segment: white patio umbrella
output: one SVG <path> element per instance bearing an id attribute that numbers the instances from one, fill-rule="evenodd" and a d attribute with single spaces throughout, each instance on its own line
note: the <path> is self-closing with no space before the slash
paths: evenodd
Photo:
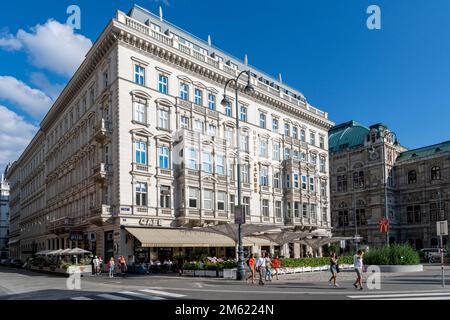
<path id="1" fill-rule="evenodd" d="M 73 249 L 69 249 L 71 250 L 67 251 L 67 254 L 74 255 L 90 254 L 92 252 L 79 248 L 75 248 Z"/>
<path id="2" fill-rule="evenodd" d="M 53 250 L 43 250 L 38 252 L 37 251 L 36 255 L 47 255 Z"/>

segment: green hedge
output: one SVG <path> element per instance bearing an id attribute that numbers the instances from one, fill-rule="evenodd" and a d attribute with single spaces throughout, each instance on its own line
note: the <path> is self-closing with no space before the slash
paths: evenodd
<path id="1" fill-rule="evenodd" d="M 419 253 L 413 249 L 410 245 L 395 245 L 395 244 L 388 247 L 377 248 L 375 249 L 370 249 L 364 256 L 364 264 L 367 265 L 416 265 L 420 263 Z"/>
<path id="2" fill-rule="evenodd" d="M 229 269 L 236 268 L 237 266 L 237 262 L 233 260 L 229 260 L 227 261 L 219 262 L 215 263 L 209 262 L 210 261 L 204 263 L 202 262 L 188 262 L 183 264 L 183 269 L 186 270 L 216 270 L 221 271 L 224 269 Z"/>
<path id="3" fill-rule="evenodd" d="M 292 268 L 299 267 L 318 267 L 328 265 L 330 264 L 330 257 L 318 257 L 316 258 L 290 258 L 280 259 L 281 267 L 288 267 Z M 353 258 L 350 256 L 342 256 L 338 258 L 338 264 L 353 264 Z"/>

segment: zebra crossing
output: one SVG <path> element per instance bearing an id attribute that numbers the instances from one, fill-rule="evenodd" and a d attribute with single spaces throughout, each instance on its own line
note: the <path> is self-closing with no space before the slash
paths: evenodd
<path id="1" fill-rule="evenodd" d="M 91 293 L 87 295 L 83 295 L 71 297 L 70 300 L 80 301 L 99 300 L 112 300 L 116 301 L 139 300 L 157 300 L 176 299 L 180 299 L 186 297 L 186 295 L 159 290 L 149 289 L 140 289 L 142 290 L 130 291 L 122 291 L 111 293 L 102 293 L 94 294 L 96 293 Z"/>
<path id="2" fill-rule="evenodd" d="M 364 300 L 450 300 L 450 291 L 448 292 L 433 292 L 411 293 L 391 293 L 381 294 L 359 295 L 351 295 L 346 297 L 351 299 Z"/>

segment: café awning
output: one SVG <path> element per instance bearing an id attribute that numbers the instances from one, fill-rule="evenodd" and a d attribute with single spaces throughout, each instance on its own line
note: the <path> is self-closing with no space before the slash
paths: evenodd
<path id="1" fill-rule="evenodd" d="M 237 244 L 229 237 L 215 233 L 185 229 L 136 228 L 130 227 L 125 229 L 140 241 L 143 247 L 233 247 Z M 244 239 L 244 246 L 261 245 L 270 245 L 270 242 L 266 240 L 251 237 Z"/>

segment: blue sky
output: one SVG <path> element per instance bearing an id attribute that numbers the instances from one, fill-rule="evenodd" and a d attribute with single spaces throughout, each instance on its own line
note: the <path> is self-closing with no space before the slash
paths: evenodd
<path id="1" fill-rule="evenodd" d="M 253 1 L 137 0 L 57 1 L 41 0 L 37 1 L 1 2 L 0 7 L 0 111 L 3 119 L 0 123 L 0 170 L 7 161 L 16 158 L 32 136 L 43 115 L 69 78 L 86 51 L 118 9 L 126 12 L 136 3 L 156 13 L 160 4 L 163 8 L 165 19 L 204 39 L 210 34 L 214 45 L 238 57 L 248 54 L 250 64 L 274 76 L 281 72 L 284 82 L 301 91 L 312 105 L 328 112 L 332 121 L 339 123 L 353 119 L 366 125 L 383 122 L 396 132 L 403 145 L 413 148 L 450 140 L 450 131 L 447 124 L 450 116 L 450 0 L 339 0 Z M 81 8 L 81 30 L 69 30 L 63 25 L 67 19 L 66 8 L 75 3 Z M 367 6 L 375 4 L 381 8 L 381 30 L 370 30 L 366 28 Z"/>

